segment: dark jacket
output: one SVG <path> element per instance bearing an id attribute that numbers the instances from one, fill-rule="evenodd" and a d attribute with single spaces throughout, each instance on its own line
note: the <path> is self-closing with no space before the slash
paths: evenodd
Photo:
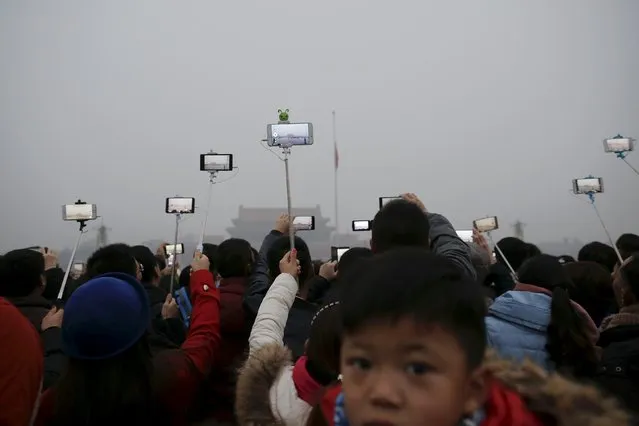
<path id="1" fill-rule="evenodd" d="M 445 257 L 454 263 L 459 269 L 463 273 L 472 279 L 476 279 L 476 271 L 472 263 L 471 256 L 471 252 L 469 246 L 459 238 L 453 226 L 444 216 L 434 213 L 427 213 L 430 226 L 430 245 L 432 252 Z"/>
<path id="2" fill-rule="evenodd" d="M 264 298 L 271 283 L 266 258 L 268 251 L 275 240 L 283 234 L 273 229 L 265 238 L 259 252 L 259 257 L 256 261 L 252 275 L 249 281 L 249 286 L 245 294 L 244 305 L 252 320 L 256 317 L 261 303 Z M 309 336 L 311 320 L 318 307 L 314 304 L 297 297 L 290 311 L 284 333 L 284 344 L 292 350 L 294 360 L 303 355 L 305 343 Z"/>
<path id="3" fill-rule="evenodd" d="M 621 325 L 605 329 L 599 336 L 598 346 L 602 348 L 596 379 L 600 387 L 619 399 L 627 409 L 639 414 L 639 325 Z"/>
<path id="4" fill-rule="evenodd" d="M 192 273 L 190 282 L 191 296 L 193 303 L 193 309 L 191 319 L 191 325 L 185 342 L 179 349 L 162 352 L 153 357 L 154 371 L 163 377 L 157 381 L 162 388 L 153 390 L 156 396 L 163 403 L 163 407 L 169 414 L 171 424 L 177 426 L 186 425 L 190 410 L 194 402 L 195 396 L 204 378 L 209 374 L 212 363 L 220 344 L 220 300 L 219 291 L 215 286 L 212 274 L 208 271 L 203 270 Z M 35 424 L 45 426 L 51 422 L 54 413 L 55 401 L 54 387 L 42 395 L 41 404 Z"/>
<path id="5" fill-rule="evenodd" d="M 61 268 L 57 267 L 45 271 L 46 286 L 43 292 L 42 296 L 47 299 L 51 301 L 55 301 L 56 300 L 63 281 L 65 272 Z M 71 292 L 69 290 L 75 286 L 70 286 L 68 282 L 65 291 L 65 296 L 67 296 L 62 299 L 67 299 Z M 67 281 L 71 281 L 70 277 Z"/>
<path id="6" fill-rule="evenodd" d="M 64 367 L 66 359 L 62 351 L 61 344 L 61 336 L 59 328 L 51 328 L 41 332 L 41 326 L 42 320 L 52 307 L 51 302 L 41 296 L 34 295 L 25 297 L 9 299 L 18 309 L 31 323 L 39 333 L 43 348 L 44 354 L 44 367 L 43 388 L 47 389 L 55 383 L 59 377 Z"/>
<path id="7" fill-rule="evenodd" d="M 162 288 L 149 283 L 142 283 L 148 295 L 152 314 L 152 323 L 153 333 L 160 336 L 152 336 L 151 343 L 151 347 L 154 352 L 158 350 L 179 347 L 184 341 L 186 337 L 186 331 L 183 322 L 179 317 L 166 319 L 162 318 L 162 308 L 168 293 Z M 170 343 L 163 342 L 164 338 Z"/>
<path id="8" fill-rule="evenodd" d="M 237 372 L 244 362 L 248 352 L 248 341 L 253 321 L 245 312 L 243 306 L 243 300 L 249 277 L 231 277 L 222 279 L 219 286 L 221 305 L 220 311 L 221 321 L 221 333 L 222 339 L 219 351 L 216 355 L 209 377 L 201 393 L 201 413 L 196 420 L 212 419 L 222 423 L 235 423 L 235 418 L 233 410 L 235 399 L 235 390 L 237 378 Z"/>

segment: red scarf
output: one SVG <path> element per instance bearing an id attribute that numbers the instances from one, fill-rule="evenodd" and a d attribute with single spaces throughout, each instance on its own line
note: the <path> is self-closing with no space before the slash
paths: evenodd
<path id="1" fill-rule="evenodd" d="M 507 388 L 499 382 L 495 381 L 490 388 L 488 400 L 485 405 L 486 417 L 480 426 L 543 426 L 543 423 L 531 412 L 527 408 L 520 395 L 514 391 Z"/>

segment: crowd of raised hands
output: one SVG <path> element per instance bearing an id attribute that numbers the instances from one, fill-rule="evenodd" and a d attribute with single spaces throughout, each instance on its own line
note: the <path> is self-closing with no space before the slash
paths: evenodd
<path id="1" fill-rule="evenodd" d="M 417 196 L 409 193 L 383 206 L 372 221 L 370 248 L 354 247 L 338 259 L 316 262 L 300 235 L 290 246 L 291 218 L 282 214 L 256 250 L 243 239 L 229 238 L 217 246 L 205 243 L 187 268 L 168 267 L 163 246 L 155 252 L 146 247 L 114 244 L 95 250 L 83 271 L 72 274 L 62 300 L 56 300 L 64 274 L 53 250 L 17 249 L 4 254 L 0 260 L 0 312 L 3 347 L 0 351 L 0 425 L 352 425 L 443 426 L 630 425 L 637 421 L 639 386 L 639 235 L 623 234 L 615 244 L 624 261 L 620 262 L 613 247 L 595 241 L 583 247 L 576 258 L 544 254 L 534 245 L 509 236 L 494 244 L 475 228 L 472 243 L 463 242 L 445 216 L 429 211 Z"/>

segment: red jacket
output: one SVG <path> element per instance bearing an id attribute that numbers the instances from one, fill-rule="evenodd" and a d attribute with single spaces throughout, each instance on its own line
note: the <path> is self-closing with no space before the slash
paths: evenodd
<path id="1" fill-rule="evenodd" d="M 153 358 L 153 362 L 156 374 L 162 375 L 158 382 L 162 383 L 162 389 L 155 389 L 165 409 L 170 413 L 172 424 L 178 426 L 187 425 L 189 410 L 203 379 L 209 374 L 215 353 L 218 349 L 220 344 L 220 300 L 219 291 L 215 286 L 212 274 L 207 270 L 200 270 L 192 274 L 190 278 L 191 299 L 194 303 L 191 318 L 191 324 L 185 341 L 179 349 L 160 352 Z M 55 387 L 43 394 L 41 407 L 36 421 L 36 425 L 46 426 L 53 416 L 55 400 Z"/>
<path id="2" fill-rule="evenodd" d="M 219 350 L 216 354 L 212 369 L 200 397 L 197 420 L 213 419 L 219 422 L 233 423 L 235 419 L 234 411 L 235 401 L 235 387 L 237 379 L 237 372 L 245 360 L 248 352 L 248 341 L 252 325 L 248 319 L 243 307 L 243 301 L 245 290 L 248 284 L 245 277 L 222 278 L 219 286 L 221 302 L 220 314 L 221 318 L 221 334 L 222 338 Z"/>

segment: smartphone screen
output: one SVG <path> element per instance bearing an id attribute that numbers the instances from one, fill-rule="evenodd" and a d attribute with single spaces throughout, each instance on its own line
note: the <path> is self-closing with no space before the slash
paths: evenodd
<path id="1" fill-rule="evenodd" d="M 573 182 L 573 187 L 574 193 L 578 194 L 599 193 L 603 192 L 603 178 L 583 178 L 581 179 L 575 179 Z"/>
<path id="2" fill-rule="evenodd" d="M 489 232 L 498 229 L 498 222 L 497 217 L 485 217 L 487 218 L 478 219 L 474 221 L 474 227 L 480 232 Z"/>
<path id="3" fill-rule="evenodd" d="M 190 214 L 194 213 L 195 207 L 195 198 L 189 197 L 174 197 L 172 198 L 166 198 L 166 213 L 173 214 Z"/>
<path id="4" fill-rule="evenodd" d="M 313 128 L 312 123 L 304 122 L 306 123 L 285 123 L 271 124 L 267 125 L 267 142 L 269 146 L 284 146 L 307 145 L 313 145 Z"/>
<path id="5" fill-rule="evenodd" d="M 200 154 L 200 170 L 203 171 L 213 172 L 214 171 L 231 171 L 233 168 L 233 154 Z"/>
<path id="6" fill-rule="evenodd" d="M 631 138 L 612 138 L 604 140 L 604 144 L 605 152 L 614 153 L 619 153 L 626 152 L 634 150 L 633 141 Z"/>
<path id="7" fill-rule="evenodd" d="M 471 230 L 457 230 L 456 232 L 459 238 L 463 241 L 468 243 L 473 242 L 473 231 Z"/>
<path id="8" fill-rule="evenodd" d="M 353 221 L 352 222 L 352 230 L 356 232 L 363 231 L 367 231 L 371 230 L 371 221 L 369 220 L 355 220 Z"/>
<path id="9" fill-rule="evenodd" d="M 296 231 L 309 231 L 315 229 L 315 216 L 296 216 L 293 220 L 293 225 Z"/>
<path id="10" fill-rule="evenodd" d="M 381 209 L 388 203 L 394 200 L 397 200 L 402 198 L 398 196 L 394 196 L 396 197 L 379 197 L 379 208 Z"/>
<path id="11" fill-rule="evenodd" d="M 183 254 L 184 252 L 184 247 L 183 243 L 179 243 L 177 244 L 167 244 L 165 247 L 165 252 L 166 256 L 172 256 L 176 254 Z"/>
<path id="12" fill-rule="evenodd" d="M 63 213 L 63 220 L 68 221 L 84 221 L 93 220 L 97 218 L 97 208 L 95 204 L 73 204 L 71 205 L 66 205 L 62 207 Z"/>

